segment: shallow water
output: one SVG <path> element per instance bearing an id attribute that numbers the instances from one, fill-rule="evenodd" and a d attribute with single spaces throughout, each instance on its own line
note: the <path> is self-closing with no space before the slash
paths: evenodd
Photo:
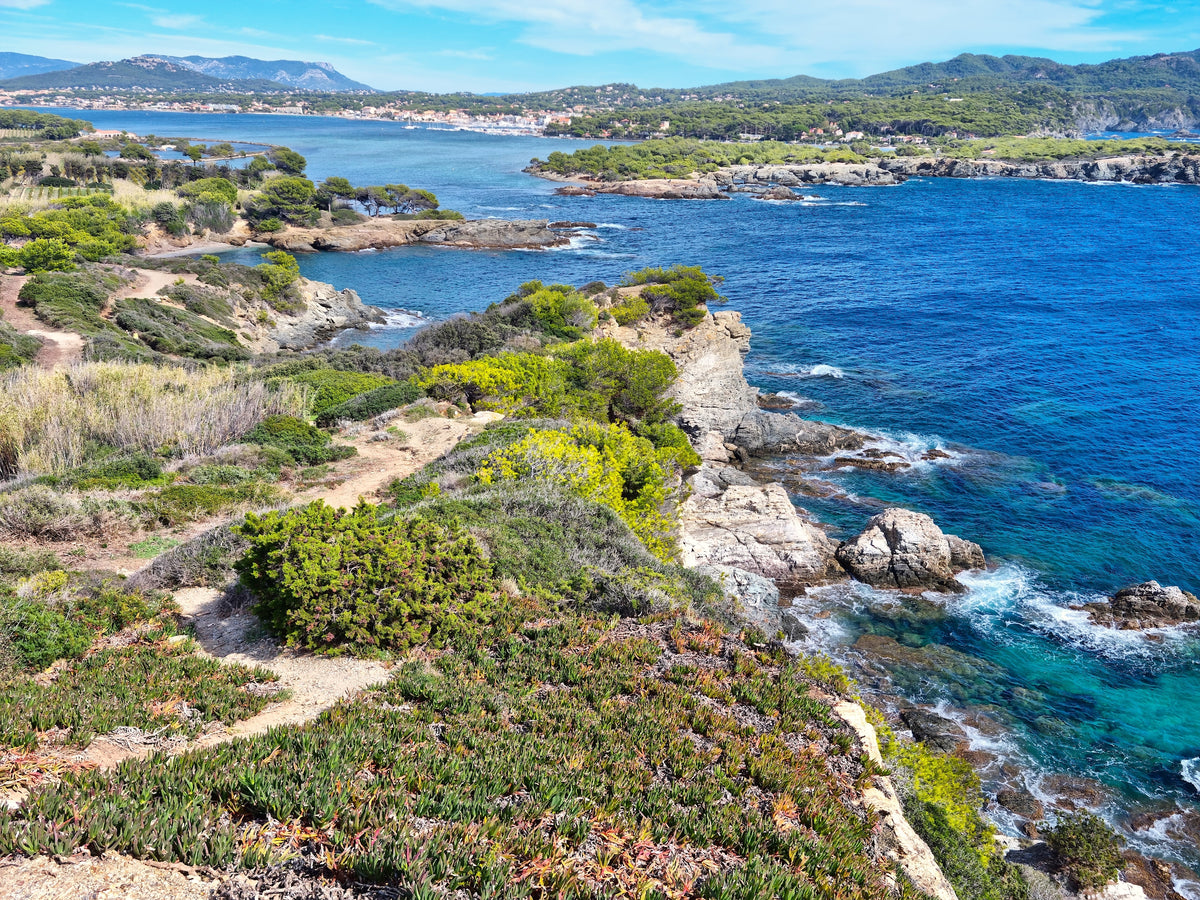
<path id="1" fill-rule="evenodd" d="M 892 475 L 854 470 L 819 473 L 845 491 L 839 499 L 802 501 L 817 516 L 848 535 L 885 503 L 928 511 L 947 530 L 980 542 L 999 569 L 965 578 L 972 590 L 937 617 L 898 615 L 893 598 L 860 587 L 823 592 L 836 611 L 815 636 L 841 656 L 863 634 L 883 635 L 954 665 L 893 672 L 902 693 L 956 712 L 984 711 L 1006 726 L 1003 736 L 977 734 L 977 746 L 1003 750 L 1041 768 L 1096 778 L 1116 793 L 1111 814 L 1161 804 L 1200 810 L 1200 673 L 1196 640 L 1168 635 L 1159 643 L 1094 628 L 1067 607 L 1149 578 L 1200 590 L 1200 488 L 1194 454 L 1200 439 L 1200 240 L 1197 236 L 1200 188 L 979 180 L 915 180 L 894 188 L 818 188 L 822 200 L 803 204 L 762 203 L 748 198 L 690 203 L 611 197 L 559 198 L 551 184 L 520 174 L 530 157 L 577 146 L 576 142 L 405 129 L 388 124 L 305 118 L 88 113 L 96 125 L 172 135 L 285 143 L 309 157 L 311 175 L 423 186 L 469 216 L 590 220 L 600 226 L 569 249 L 540 253 L 467 252 L 432 248 L 303 257 L 303 274 L 357 290 L 367 302 L 439 317 L 485 306 L 526 280 L 611 282 L 642 265 L 698 264 L 727 278 L 723 290 L 756 334 L 746 368 L 753 384 L 820 401 L 817 416 L 874 431 L 912 460 L 928 447 L 946 448 L 952 457 Z M 346 339 L 392 347 L 412 332 L 400 323 Z M 1141 844 L 1197 862 L 1200 851 L 1142 833 Z M 966 657 L 938 656 L 944 646 Z"/>

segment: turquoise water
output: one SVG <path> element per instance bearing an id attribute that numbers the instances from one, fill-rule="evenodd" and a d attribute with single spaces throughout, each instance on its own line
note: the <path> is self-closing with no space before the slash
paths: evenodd
<path id="1" fill-rule="evenodd" d="M 815 636 L 843 658 L 862 634 L 881 634 L 940 663 L 892 671 L 898 690 L 963 718 L 981 712 L 1005 726 L 1002 735 L 977 734 L 977 744 L 1024 761 L 1031 772 L 1056 771 L 1096 778 L 1112 792 L 1107 812 L 1119 823 L 1132 811 L 1163 807 L 1200 811 L 1200 773 L 1186 767 L 1200 752 L 1200 672 L 1196 640 L 1175 636 L 1158 643 L 1094 628 L 1066 607 L 1150 578 L 1200 591 L 1200 486 L 1194 454 L 1200 440 L 1200 242 L 1196 230 L 1200 188 L 977 180 L 915 180 L 891 189 L 820 188 L 818 203 L 781 205 L 749 200 L 678 203 L 609 197 L 555 198 L 552 185 L 521 174 L 530 157 L 578 145 L 573 142 L 403 129 L 398 125 L 305 118 L 87 112 L 96 125 L 171 135 L 284 143 L 308 156 L 313 177 L 340 174 L 360 182 L 400 181 L 434 190 L 446 205 L 473 216 L 588 220 L 600 226 L 570 249 L 540 253 L 489 253 L 412 247 L 384 253 L 310 256 L 300 260 L 305 275 L 356 289 L 370 304 L 421 310 L 432 319 L 482 307 L 529 278 L 580 283 L 652 264 L 696 263 L 727 278 L 723 291 L 756 333 L 747 371 L 754 384 L 811 398 L 821 405 L 813 415 L 873 431 L 910 460 L 936 445 L 953 457 L 893 475 L 841 470 L 809 476 L 835 485 L 837 498 L 802 502 L 841 534 L 853 533 L 884 504 L 902 504 L 932 514 L 945 529 L 980 542 L 999 568 L 970 578 L 971 591 L 934 616 L 865 589 L 831 589 L 821 600 L 836 610 Z M 1200 862 L 1198 849 L 1140 834 L 1131 837 L 1165 854 Z M 392 347 L 412 331 L 390 326 L 353 339 Z"/>

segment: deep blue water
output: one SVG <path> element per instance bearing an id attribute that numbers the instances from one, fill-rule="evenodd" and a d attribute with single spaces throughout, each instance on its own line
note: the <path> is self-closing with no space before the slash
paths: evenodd
<path id="1" fill-rule="evenodd" d="M 819 635 L 839 656 L 864 631 L 886 635 L 911 648 L 944 645 L 971 656 L 965 671 L 895 672 L 903 692 L 960 714 L 980 710 L 1006 725 L 1007 737 L 978 739 L 1039 767 L 1097 778 L 1115 792 L 1111 815 L 1172 803 L 1196 811 L 1200 788 L 1182 778 L 1184 762 L 1200 756 L 1200 654 L 1190 637 L 1159 642 L 1095 629 L 1065 607 L 1150 578 L 1200 592 L 1200 482 L 1195 457 L 1200 436 L 1200 236 L 1200 188 L 979 180 L 915 180 L 894 188 L 821 188 L 813 204 L 772 204 L 747 199 L 690 203 L 610 197 L 559 198 L 550 184 L 520 173 L 531 157 L 578 145 L 574 142 L 402 129 L 399 125 L 306 118 L 80 112 L 98 125 L 157 134 L 284 143 L 308 157 L 313 178 L 339 173 L 359 182 L 403 182 L 435 191 L 445 205 L 475 216 L 588 220 L 601 225 L 571 250 L 495 253 L 422 248 L 301 258 L 304 275 L 355 289 L 373 305 L 421 310 L 432 318 L 482 307 L 526 280 L 610 282 L 643 265 L 698 264 L 727 278 L 723 290 L 755 333 L 747 371 L 753 384 L 819 400 L 817 416 L 877 432 L 911 459 L 935 445 L 953 457 L 893 475 L 848 471 L 819 473 L 843 492 L 837 499 L 801 501 L 842 534 L 853 533 L 884 501 L 929 512 L 947 530 L 978 541 L 1000 567 L 971 579 L 972 591 L 935 618 L 897 614 L 893 603 L 865 589 L 835 589 L 822 598 L 838 612 Z M 391 347 L 411 332 L 393 327 L 370 333 L 365 342 Z M 1159 850 L 1198 861 L 1196 848 L 1163 845 Z"/>

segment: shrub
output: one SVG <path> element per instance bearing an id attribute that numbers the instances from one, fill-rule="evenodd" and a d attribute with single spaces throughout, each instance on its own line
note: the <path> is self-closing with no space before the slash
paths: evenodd
<path id="1" fill-rule="evenodd" d="M 647 299 L 640 295 L 634 295 L 609 308 L 608 311 L 620 326 L 626 326 L 634 324 L 649 315 L 651 307 Z"/>
<path id="2" fill-rule="evenodd" d="M 331 438 L 327 433 L 293 416 L 278 415 L 269 417 L 244 436 L 245 442 L 276 448 L 288 454 L 293 464 L 316 465 L 347 458 L 356 454 L 354 448 L 343 446 L 331 446 Z"/>
<path id="3" fill-rule="evenodd" d="M 118 301 L 114 308 L 115 320 L 119 326 L 129 332 L 136 333 L 139 339 L 157 352 L 175 356 L 230 361 L 246 359 L 251 354 L 241 344 L 235 332 L 204 320 L 194 313 L 145 298 L 126 298 Z"/>
<path id="4" fill-rule="evenodd" d="M 304 508 L 249 516 L 238 530 L 251 546 L 235 567 L 243 584 L 259 598 L 255 610 L 267 626 L 291 645 L 326 652 L 374 653 L 403 650 L 425 642 L 438 646 L 477 635 L 487 627 L 507 620 L 513 613 L 511 601 L 501 595 L 491 567 L 472 538 L 456 530 L 423 520 L 380 519 L 378 507 L 363 503 L 351 511 L 335 510 L 319 501 Z"/>
<path id="5" fill-rule="evenodd" d="M 263 506 L 276 502 L 281 496 L 277 487 L 254 482 L 231 486 L 184 484 L 174 484 L 148 495 L 141 505 L 160 522 L 165 525 L 175 525 L 198 518 L 215 515 L 223 511 L 248 505 Z"/>
<path id="6" fill-rule="evenodd" d="M 55 480 L 80 490 L 101 489 L 141 488 L 151 484 L 161 484 L 164 480 L 162 466 L 154 456 L 144 451 L 137 451 L 130 453 L 117 453 L 90 464 L 78 468 Z"/>
<path id="7" fill-rule="evenodd" d="M 982 791 L 979 777 L 969 763 L 958 757 L 938 754 L 919 744 L 905 744 L 896 748 L 895 761 L 906 770 L 914 796 L 921 802 L 934 804 L 943 811 L 949 826 L 976 849 L 985 864 L 994 851 L 993 830 L 978 814 L 982 804 Z"/>
<path id="8" fill-rule="evenodd" d="M 15 600 L 7 601 L 0 600 L 0 636 L 12 655 L 14 663 L 21 668 L 37 671 L 44 669 L 58 659 L 72 659 L 82 655 L 92 643 L 94 634 L 81 623 L 69 616 L 61 609 L 38 601 Z"/>
<path id="9" fill-rule="evenodd" d="M 674 555 L 674 515 L 663 511 L 669 492 L 666 473 L 653 445 L 646 439 L 636 437 L 622 426 L 587 423 L 576 426 L 568 431 L 532 431 L 525 437 L 490 454 L 479 467 L 475 475 L 483 485 L 503 480 L 527 480 L 546 481 L 613 509 L 656 557 L 667 561 Z"/>
<path id="10" fill-rule="evenodd" d="M 610 337 L 596 342 L 582 341 L 567 346 L 556 353 L 557 358 L 569 364 L 567 379 L 578 399 L 577 404 L 580 413 L 599 422 L 660 423 L 679 412 L 679 404 L 664 397 L 677 376 L 676 365 L 666 354 L 658 351 L 629 350 Z"/>
<path id="11" fill-rule="evenodd" d="M 598 311 L 594 303 L 572 288 L 561 290 L 559 285 L 535 291 L 527 297 L 535 319 L 542 330 L 557 337 L 572 339 L 577 339 L 594 328 L 597 322 Z"/>
<path id="12" fill-rule="evenodd" d="M 61 493 L 45 485 L 33 485 L 0 495 L 0 531 L 14 538 L 43 538 L 51 540 L 66 540 L 79 535 L 94 532 L 97 527 L 97 511 L 73 496 Z"/>
<path id="13" fill-rule="evenodd" d="M 283 230 L 284 226 L 283 222 L 278 218 L 274 217 L 270 217 L 259 221 L 255 227 L 257 231 L 265 233 L 274 233 Z"/>
<path id="14" fill-rule="evenodd" d="M 299 267 L 294 257 L 284 251 L 271 251 L 262 255 L 267 261 L 253 268 L 262 280 L 262 295 L 269 305 L 278 311 L 288 313 L 298 312 L 304 308 L 304 304 L 294 288 L 300 277 Z"/>
<path id="15" fill-rule="evenodd" d="M 57 556 L 53 551 L 41 550 L 26 550 L 16 549 L 0 546 L 0 576 L 11 578 L 29 577 L 40 572 L 57 570 L 61 569 L 61 564 Z"/>
<path id="16" fill-rule="evenodd" d="M 41 348 L 42 344 L 38 338 L 19 332 L 6 322 L 0 320 L 0 371 L 27 364 L 35 360 Z"/>
<path id="17" fill-rule="evenodd" d="M 0 457 L 9 446 L 19 472 L 61 473 L 84 464 L 89 444 L 104 445 L 126 452 L 140 451 L 154 454 L 203 455 L 242 436 L 270 415 L 301 412 L 301 394 L 286 382 L 273 389 L 259 381 L 240 381 L 228 367 L 158 367 L 142 364 L 95 362 L 48 370 L 26 367 L 0 375 L 0 388 L 6 400 L 7 415 L 0 419 Z"/>
<path id="18" fill-rule="evenodd" d="M 713 303 L 723 303 L 727 300 L 716 292 L 713 284 L 721 281 L 719 277 L 706 275 L 700 268 L 677 265 L 669 269 L 649 268 L 627 274 L 622 281 L 624 286 L 648 285 L 641 293 L 642 299 L 649 303 L 651 311 L 670 313 L 685 327 L 691 327 L 702 321 L 706 313 L 706 305 Z"/>
<path id="19" fill-rule="evenodd" d="M 903 806 L 906 817 L 930 848 L 943 873 L 950 882 L 959 900 L 1028 900 L 1031 892 L 1020 870 L 997 854 L 986 860 L 981 858 L 978 848 L 966 837 L 952 826 L 945 810 L 934 803 L 911 800 Z"/>
<path id="20" fill-rule="evenodd" d="M 1058 858 L 1063 870 L 1079 888 L 1095 892 L 1116 879 L 1125 866 L 1120 850 L 1122 840 L 1101 818 L 1086 810 L 1061 814 L 1053 828 L 1038 828 L 1045 834 L 1047 842 Z"/>
<path id="21" fill-rule="evenodd" d="M 328 427 L 342 420 L 359 421 L 370 419 L 382 413 L 409 404 L 421 397 L 425 394 L 414 380 L 398 383 L 388 384 L 355 396 L 323 411 L 317 417 L 318 426 Z"/>
<path id="22" fill-rule="evenodd" d="M 130 589 L 145 591 L 186 587 L 222 587 L 234 577 L 233 564 L 247 549 L 248 543 L 228 525 L 220 525 L 206 531 L 158 556 L 152 563 L 132 575 L 127 582 Z"/>
<path id="23" fill-rule="evenodd" d="M 288 377 L 293 382 L 311 387 L 309 409 L 313 415 L 319 417 L 325 412 L 357 396 L 394 383 L 391 379 L 385 376 L 323 368 L 319 368 L 311 371 L 301 372 Z"/>
<path id="24" fill-rule="evenodd" d="M 228 205 L 236 204 L 238 197 L 237 186 L 227 179 L 219 177 L 211 177 L 196 180 L 183 185 L 176 190 L 180 196 L 194 199 L 202 198 L 207 194 L 219 198 Z"/>

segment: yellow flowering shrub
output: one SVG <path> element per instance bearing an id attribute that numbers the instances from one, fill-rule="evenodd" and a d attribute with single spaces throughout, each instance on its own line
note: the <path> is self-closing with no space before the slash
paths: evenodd
<path id="1" fill-rule="evenodd" d="M 649 440 L 637 436 L 621 425 L 604 425 L 586 422 L 565 430 L 531 431 L 527 436 L 486 456 L 476 472 L 476 477 L 483 485 L 505 480 L 545 480 L 564 487 L 573 493 L 612 508 L 656 557 L 668 561 L 674 554 L 675 511 L 667 502 L 671 492 L 667 477 L 673 460 L 671 453 L 657 450 Z"/>

